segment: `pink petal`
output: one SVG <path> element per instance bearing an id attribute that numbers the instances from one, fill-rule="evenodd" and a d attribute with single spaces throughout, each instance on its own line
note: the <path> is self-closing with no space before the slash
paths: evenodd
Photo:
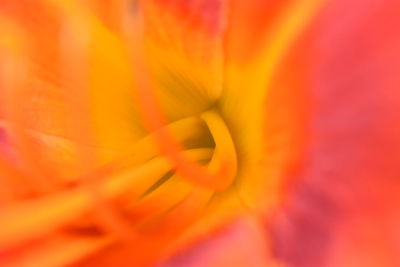
<path id="1" fill-rule="evenodd" d="M 275 266 L 268 254 L 268 245 L 266 242 L 264 230 L 261 227 L 254 219 L 246 218 L 241 218 L 220 229 L 213 234 L 205 238 L 190 248 L 183 251 L 168 261 L 157 267 L 219 267 L 223 266 L 238 267 L 248 266 L 255 267 Z"/>
<path id="2" fill-rule="evenodd" d="M 298 182 L 290 188 L 290 195 L 283 212 L 278 215 L 274 223 L 275 249 L 276 255 L 290 266 L 303 267 L 321 266 L 344 267 L 361 266 L 365 267 L 382 266 L 400 266 L 400 233 L 398 226 L 400 219 L 400 163 L 400 98 L 399 87 L 400 51 L 399 20 L 400 2 L 393 0 L 338 0 L 331 1 L 314 25 L 311 36 L 308 40 L 312 53 L 309 60 L 313 70 L 312 83 L 312 93 L 314 100 L 314 107 L 311 124 L 311 144 L 302 173 L 298 176 Z"/>

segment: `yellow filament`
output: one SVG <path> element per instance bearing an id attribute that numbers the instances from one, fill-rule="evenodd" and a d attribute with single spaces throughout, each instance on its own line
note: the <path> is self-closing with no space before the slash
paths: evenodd
<path id="1" fill-rule="evenodd" d="M 88 188 L 82 187 L 77 189 L 55 195 L 53 195 L 37 200 L 32 200 L 14 205 L 2 210 L 0 214 L 0 248 L 2 248 L 35 238 L 57 229 L 67 224 L 82 215 L 96 204 Z M 141 166 L 113 175 L 99 184 L 99 189 L 105 199 L 110 199 L 122 194 L 132 188 L 134 196 L 140 196 L 151 185 L 166 173 L 173 167 L 169 161 L 163 157 L 158 157 Z M 205 160 L 210 158 L 212 154 L 212 149 L 195 149 L 184 152 L 184 155 L 194 160 Z"/>
<path id="2" fill-rule="evenodd" d="M 128 205 L 127 209 L 131 211 L 132 215 L 142 218 L 158 214 L 169 209 L 189 196 L 190 191 L 196 186 L 205 187 L 204 190 L 211 193 L 215 191 L 215 184 L 218 184 L 219 188 L 226 188 L 232 183 L 236 175 L 237 163 L 236 153 L 233 142 L 231 138 L 229 130 L 220 116 L 216 111 L 209 111 L 202 114 L 201 117 L 207 125 L 215 142 L 216 146 L 211 160 L 207 167 L 208 170 L 214 173 L 224 164 L 229 167 L 229 172 L 226 172 L 224 176 L 220 176 L 221 181 L 204 181 L 192 180 L 192 177 L 180 176 L 175 174 L 161 186 L 139 201 L 135 201 Z M 189 180 L 187 183 L 185 180 Z"/>
<path id="3" fill-rule="evenodd" d="M 193 185 L 189 183 L 175 174 L 158 188 L 148 194 L 138 201 L 136 200 L 133 202 L 128 204 L 127 208 L 131 213 L 135 217 L 146 218 L 166 211 L 187 197 L 193 188 Z"/>
<path id="4" fill-rule="evenodd" d="M 103 190 L 105 195 L 118 195 L 125 191 L 125 190 L 130 189 L 129 191 L 133 197 L 137 197 L 141 195 L 153 184 L 160 178 L 168 172 L 173 167 L 168 159 L 164 157 L 159 157 L 152 160 L 148 163 L 134 170 L 135 174 L 134 178 L 133 178 L 132 172 L 128 171 L 120 174 L 107 182 Z M 195 149 L 187 151 L 182 154 L 192 160 L 204 160 L 209 159 L 212 155 L 212 149 Z"/>
<path id="5" fill-rule="evenodd" d="M 51 267 L 66 266 L 84 257 L 101 249 L 110 244 L 113 240 L 112 238 L 96 237 L 97 238 L 89 237 L 90 238 L 57 236 L 45 242 L 44 243 L 32 248 L 24 253 L 19 255 L 16 258 L 2 264 L 3 267 Z"/>
<path id="6" fill-rule="evenodd" d="M 236 175 L 237 169 L 237 160 L 235 148 L 230 132 L 228 128 L 223 120 L 219 114 L 215 111 L 207 111 L 200 116 L 206 123 L 214 140 L 215 144 L 215 150 L 212 158 L 210 163 L 208 167 L 209 171 L 214 172 L 223 166 L 224 164 L 227 168 L 227 172 L 225 172 L 223 177 L 219 177 L 221 180 L 218 189 L 223 190 L 230 186 L 233 182 Z"/>
<path id="7" fill-rule="evenodd" d="M 118 166 L 123 167 L 129 167 L 141 165 L 159 154 L 159 149 L 154 143 L 154 137 L 157 133 L 156 132 L 148 135 L 126 149 L 126 151 L 116 161 L 118 162 Z M 167 125 L 164 129 L 168 131 L 181 143 L 194 139 L 201 136 L 203 124 L 200 118 L 194 116 L 188 118 L 182 119 Z M 27 129 L 30 135 L 45 145 L 55 145 L 57 148 L 62 147 L 66 153 L 72 153 L 73 149 L 77 145 L 75 141 L 61 136 L 57 136 L 35 130 Z M 78 144 L 81 146 L 86 146 L 96 150 L 111 151 L 110 153 L 120 154 L 118 152 L 106 147 L 101 147 L 88 144 Z M 0 127 L 7 129 L 9 129 L 10 126 L 8 122 L 0 120 Z M 72 177 L 65 177 L 71 181 L 78 180 L 80 177 L 74 176 Z"/>
<path id="8" fill-rule="evenodd" d="M 146 161 L 159 154 L 159 150 L 154 141 L 157 131 L 150 134 L 139 141 L 129 148 L 124 158 L 126 158 L 123 162 L 124 165 L 134 165 L 141 164 Z M 188 118 L 182 119 L 165 126 L 163 130 L 167 130 L 169 132 L 181 143 L 200 136 L 202 132 L 202 123 L 200 118 L 194 116 Z"/>
<path id="9" fill-rule="evenodd" d="M 130 167 L 143 164 L 160 153 L 154 141 L 154 136 L 158 133 L 154 132 L 144 137 L 134 144 L 128 147 L 124 153 L 115 160 L 116 164 L 120 167 Z M 201 137 L 203 124 L 200 118 L 195 116 L 176 121 L 165 126 L 164 130 L 168 131 L 181 143 Z M 43 132 L 28 129 L 28 134 L 45 146 L 56 147 L 53 149 L 63 149 L 63 153 L 66 155 L 73 155 L 74 149 L 77 145 L 75 141 L 61 136 L 57 136 Z M 109 153 L 122 154 L 107 147 L 101 147 L 88 144 L 82 144 L 93 150 L 102 151 L 109 151 Z M 69 181 L 77 181 L 80 176 L 69 176 L 67 177 L 61 177 Z M 7 129 L 9 129 L 9 123 L 0 120 L 0 127 Z"/>

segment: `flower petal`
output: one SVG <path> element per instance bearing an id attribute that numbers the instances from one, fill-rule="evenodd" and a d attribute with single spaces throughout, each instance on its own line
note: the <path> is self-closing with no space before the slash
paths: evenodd
<path id="1" fill-rule="evenodd" d="M 279 266 L 268 256 L 268 246 L 263 229 L 256 219 L 248 217 L 243 217 L 225 225 L 224 227 L 210 234 L 204 238 L 198 243 L 192 247 L 185 250 L 165 263 L 159 265 L 158 267 L 204 267 L 233 266 L 239 267 L 248 265 L 256 267 L 269 266 Z"/>
<path id="2" fill-rule="evenodd" d="M 225 81 L 227 89 L 224 93 L 222 100 L 222 112 L 229 122 L 238 148 L 239 158 L 241 165 L 240 174 L 237 185 L 240 197 L 251 207 L 256 207 L 266 203 L 261 203 L 266 194 L 265 190 L 271 190 L 267 193 L 276 191 L 273 184 L 269 182 L 280 176 L 279 172 L 280 167 L 274 168 L 274 163 L 268 162 L 272 168 L 268 176 L 263 172 L 268 168 L 263 168 L 264 160 L 273 161 L 275 156 L 281 161 L 280 149 L 266 153 L 266 146 L 286 146 L 293 140 L 268 140 L 270 134 L 265 131 L 280 131 L 282 135 L 289 134 L 291 139 L 297 134 L 301 136 L 303 130 L 286 125 L 280 129 L 274 129 L 277 122 L 274 118 L 273 111 L 267 105 L 282 109 L 288 106 L 290 110 L 299 108 L 300 112 L 297 116 L 293 111 L 288 114 L 276 115 L 291 120 L 296 126 L 298 118 L 302 119 L 303 109 L 303 98 L 296 101 L 290 97 L 302 95 L 304 91 L 304 85 L 290 80 L 298 78 L 290 65 L 285 65 L 285 68 L 281 67 L 289 52 L 293 49 L 297 39 L 301 36 L 324 2 L 320 0 L 307 0 L 303 1 L 290 1 L 285 3 L 274 20 L 270 29 L 265 33 L 263 38 L 257 37 L 259 42 L 257 52 L 251 60 L 244 62 L 234 56 L 236 52 L 226 58 L 226 69 Z M 245 8 L 237 10 L 237 16 L 247 18 L 246 12 L 257 15 L 258 5 L 250 5 Z M 240 29 L 249 27 L 248 22 L 244 20 L 243 25 L 232 24 L 231 26 Z M 267 120 L 275 120 L 274 126 L 264 129 L 264 125 L 271 123 Z M 239 37 L 232 38 L 232 43 L 239 42 Z M 275 196 L 271 196 L 266 202 L 270 202 Z M 232 1 L 240 6 L 240 1 Z M 296 86 L 291 89 L 288 84 Z M 287 82 L 283 78 L 287 74 Z M 283 86 L 278 82 L 284 82 Z M 295 104 L 296 108 L 290 106 Z M 235 28 L 231 30 L 235 33 Z M 269 97 L 274 97 L 270 101 Z"/>
<path id="3" fill-rule="evenodd" d="M 148 52 L 147 56 L 152 74 L 155 79 L 154 85 L 162 106 L 168 117 L 171 121 L 187 116 L 193 115 L 209 109 L 221 93 L 222 88 L 223 62 L 222 39 L 224 16 L 223 1 L 217 0 L 197 0 L 193 1 L 175 0 L 162 1 L 158 0 L 141 1 L 144 17 L 144 27 L 148 42 L 147 48 Z"/>
<path id="4" fill-rule="evenodd" d="M 338 0 L 330 3 L 318 19 L 308 43 L 310 47 L 310 66 L 313 70 L 312 77 L 313 111 L 311 124 L 312 130 L 310 151 L 307 156 L 303 171 L 298 176 L 299 181 L 290 187 L 291 194 L 284 209 L 276 218 L 274 232 L 276 236 L 275 245 L 277 255 L 290 266 L 342 266 L 346 267 L 361 266 L 400 266 L 399 247 L 400 242 L 398 226 L 400 217 L 399 179 L 400 133 L 399 87 L 400 81 L 398 70 L 400 66 L 400 39 L 398 34 L 400 5 L 398 1 L 359 0 L 347 1 Z"/>

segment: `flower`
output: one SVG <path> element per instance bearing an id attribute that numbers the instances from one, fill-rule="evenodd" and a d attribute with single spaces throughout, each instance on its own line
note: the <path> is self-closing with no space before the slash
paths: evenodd
<path id="1" fill-rule="evenodd" d="M 339 201 L 346 191 L 333 182 L 332 188 L 322 189 L 329 181 L 326 176 L 313 174 L 325 165 L 312 163 L 326 157 L 318 151 L 334 141 L 326 142 L 323 126 L 332 124 L 333 134 L 337 130 L 332 112 L 341 111 L 345 100 L 326 101 L 325 93 L 342 91 L 339 84 L 331 89 L 327 83 L 357 77 L 350 69 L 348 76 L 335 68 L 331 74 L 333 51 L 342 51 L 340 47 L 333 49 L 329 35 L 337 36 L 336 27 L 328 24 L 337 21 L 337 15 L 329 13 L 346 10 L 350 17 L 361 1 L 289 0 L 285 1 L 155 0 L 142 1 L 114 0 L 101 1 L 55 0 L 21 0 L 0 3 L 1 157 L 0 263 L 5 266 L 152 266 L 157 263 L 163 266 L 342 266 L 392 265 L 396 260 L 391 238 L 384 246 L 368 247 L 370 261 L 362 262 L 358 256 L 349 256 L 345 250 L 358 251 L 357 239 L 346 238 L 361 217 L 367 230 L 359 232 L 361 237 L 369 237 L 372 225 L 385 225 L 396 221 L 389 210 L 380 224 L 374 224 L 373 216 L 359 217 L 353 211 L 354 220 L 342 219 L 350 228 L 334 225 L 337 239 L 330 235 L 329 248 L 324 249 L 322 236 L 329 231 L 325 221 L 319 217 L 319 200 L 324 199 L 333 210 L 355 205 L 352 201 Z M 385 14 L 396 5 L 393 1 L 368 0 L 362 12 L 370 12 L 377 6 Z M 350 127 L 350 133 L 345 135 L 345 141 L 370 146 L 369 142 L 358 141 L 359 132 Z M 386 182 L 376 182 L 376 176 L 372 174 L 367 181 L 386 194 Z M 361 177 L 362 169 L 350 164 L 343 169 Z M 376 21 L 367 17 L 348 22 L 358 31 L 358 21 Z M 348 186 L 354 192 L 366 193 L 368 188 Z M 370 118 L 360 131 L 370 130 L 374 121 Z M 349 64 L 371 57 L 367 54 L 349 60 Z M 341 152 L 351 161 L 352 149 L 345 148 Z M 360 121 L 356 115 L 353 120 L 342 119 L 348 126 Z M 348 111 L 369 110 L 350 104 Z M 369 89 L 372 95 L 378 89 L 358 85 L 357 89 Z M 380 200 L 379 207 L 386 207 L 386 199 L 378 194 Z M 308 226 L 323 230 L 321 234 L 312 230 L 306 231 Z M 395 116 L 384 125 L 393 126 Z M 313 250 L 321 252 L 321 258 L 312 254 Z M 328 212 L 322 214 L 340 220 Z M 302 223 L 310 213 L 310 222 Z M 375 50 L 366 44 L 365 51 Z M 383 131 L 380 137 L 392 136 Z M 381 81 L 389 81 L 384 77 L 376 76 Z M 385 157 L 381 164 L 391 163 Z M 392 35 L 383 33 L 383 40 Z"/>

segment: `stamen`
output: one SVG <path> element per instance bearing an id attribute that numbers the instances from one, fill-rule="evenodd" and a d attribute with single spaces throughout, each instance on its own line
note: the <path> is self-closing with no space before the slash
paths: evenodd
<path id="1" fill-rule="evenodd" d="M 153 222 L 149 222 L 143 225 L 139 234 L 141 249 L 139 250 L 132 250 L 130 256 L 134 259 L 137 266 L 148 266 L 152 259 L 164 256 L 170 252 L 169 250 L 174 248 L 181 240 L 179 240 L 180 235 L 201 216 L 209 203 L 214 193 L 212 190 L 198 186 L 186 197 L 182 201 L 172 208 L 167 211 L 161 218 L 156 218 Z"/>
<path id="2" fill-rule="evenodd" d="M 237 170 L 237 161 L 235 147 L 229 130 L 219 113 L 213 110 L 205 112 L 198 117 L 191 117 L 168 125 L 153 97 L 147 69 L 143 59 L 135 54 L 136 72 L 139 78 L 139 94 L 142 99 L 143 116 L 151 134 L 139 141 L 119 160 L 112 166 L 111 170 L 96 172 L 77 179 L 79 187 L 33 200 L 12 204 L 0 212 L 0 250 L 38 239 L 38 248 L 33 255 L 29 251 L 13 266 L 49 266 L 66 264 L 99 249 L 127 233 L 131 233 L 132 226 L 156 215 L 162 215 L 158 223 L 160 227 L 158 232 L 162 233 L 161 238 L 145 240 L 148 246 L 161 246 L 170 240 L 198 218 L 215 193 L 227 189 L 234 181 Z M 74 58 L 83 58 L 87 57 L 88 39 L 93 26 L 103 26 L 74 1 L 63 1 L 47 0 L 64 10 L 67 28 L 64 34 L 69 41 L 62 44 L 73 44 L 62 50 L 64 73 L 67 77 L 66 90 L 71 93 L 69 105 L 77 108 L 72 114 L 73 141 L 78 148 L 78 154 L 83 170 L 91 170 L 96 162 L 90 144 L 93 136 L 87 92 L 87 75 L 82 67 L 75 69 Z M 95 215 L 95 227 L 106 227 L 105 237 L 94 240 L 84 239 L 73 236 L 68 237 L 64 243 L 57 240 L 50 246 L 41 243 L 42 240 L 57 238 L 60 228 L 71 225 L 85 215 Z M 182 143 L 201 134 L 202 119 L 205 122 L 215 142 L 215 149 L 201 148 L 184 151 Z M 108 205 L 114 200 L 128 199 L 134 200 L 126 205 L 130 216 L 136 216 L 137 220 L 127 221 L 119 216 L 118 211 Z M 29 146 L 34 143 L 30 139 L 32 134 L 23 124 L 21 147 L 29 150 L 24 153 L 32 159 L 36 151 Z M 157 181 L 171 171 L 175 171 L 171 178 L 153 191 L 144 196 Z M 79 35 L 85 39 L 72 40 L 79 33 L 79 25 L 84 25 L 85 34 Z M 20 118 L 27 118 L 18 110 L 14 110 L 17 122 Z M 140 240 L 147 235 L 134 228 L 133 235 L 139 232 Z M 46 179 L 53 176 L 36 174 L 34 178 Z M 197 162 L 210 160 L 207 168 Z M 19 93 L 14 96 L 19 101 L 24 98 Z M 160 151 L 165 155 L 157 157 Z M 138 43 L 144 40 L 137 38 Z M 45 134 L 37 133 L 45 138 Z M 136 52 L 142 52 L 139 48 Z"/>
<path id="3" fill-rule="evenodd" d="M 124 166 L 129 166 L 142 164 L 159 154 L 159 149 L 154 142 L 156 136 L 160 130 L 148 135 L 133 145 L 122 158 L 119 165 Z M 172 123 L 165 126 L 164 130 L 170 132 L 181 144 L 189 140 L 197 138 L 202 135 L 202 122 L 200 118 L 196 117 L 189 117 Z"/>
<path id="4" fill-rule="evenodd" d="M 197 182 L 217 191 L 222 191 L 232 184 L 236 175 L 237 169 L 237 160 L 235 148 L 231 135 L 227 126 L 219 114 L 215 111 L 209 111 L 202 114 L 201 117 L 206 123 L 212 135 L 216 145 L 213 157 L 208 167 L 209 171 L 213 173 L 216 173 L 219 179 L 213 180 L 207 180 L 205 179 L 211 177 L 205 177 L 201 180 Z"/>
<path id="5" fill-rule="evenodd" d="M 48 196 L 38 200 L 31 200 L 27 202 L 20 203 L 2 210 L 0 216 L 0 248 L 15 245 L 21 242 L 33 239 L 55 230 L 67 224 L 82 215 L 96 204 L 96 203 L 87 187 L 82 186 L 80 188 L 55 195 Z M 103 197 L 107 199 L 112 199 L 132 189 L 130 193 L 132 197 L 138 197 L 142 194 L 156 181 L 169 171 L 173 166 L 167 158 L 163 157 L 158 157 L 141 166 L 126 170 L 123 172 L 108 177 L 98 185 Z M 184 152 L 185 156 L 193 160 L 202 160 L 209 159 L 212 153 L 212 149 L 194 149 Z"/>
<path id="6" fill-rule="evenodd" d="M 175 174 L 168 180 L 159 187 L 138 201 L 138 200 L 133 201 L 135 202 L 128 203 L 127 209 L 132 217 L 137 218 L 144 219 L 166 211 L 186 198 L 194 187 L 192 184 L 186 181 Z"/>
<path id="7" fill-rule="evenodd" d="M 29 250 L 19 253 L 14 257 L 10 257 L 10 259 L 6 259 L 0 260 L 1 266 L 8 267 L 34 267 L 38 266 L 43 267 L 62 266 L 66 266 L 77 261 L 82 258 L 103 248 L 115 240 L 109 237 L 97 237 L 61 236 L 57 235 L 53 237 L 29 248 Z"/>
<path id="8" fill-rule="evenodd" d="M 137 202 L 136 201 L 127 207 L 133 217 L 137 219 L 147 218 L 171 209 L 174 205 L 188 201 L 190 193 L 192 190 L 206 193 L 210 198 L 216 188 L 226 188 L 232 183 L 236 174 L 236 166 L 237 162 L 236 155 L 232 139 L 230 137 L 229 131 L 221 118 L 216 111 L 208 111 L 200 116 L 206 123 L 216 144 L 213 156 L 207 167 L 210 172 L 225 171 L 219 177 L 224 179 L 216 180 L 205 180 L 203 176 L 200 181 L 197 176 L 182 177 L 177 174 L 173 175 L 168 181 L 145 197 Z M 191 204 L 193 212 L 195 206 L 199 205 L 200 202 Z M 174 218 L 174 223 L 178 220 Z"/>

